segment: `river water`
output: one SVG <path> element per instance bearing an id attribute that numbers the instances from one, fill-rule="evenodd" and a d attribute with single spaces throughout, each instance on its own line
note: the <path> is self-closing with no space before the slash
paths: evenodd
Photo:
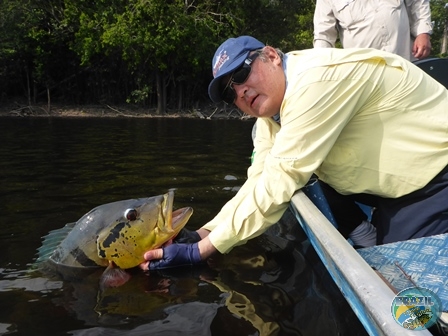
<path id="1" fill-rule="evenodd" d="M 216 256 L 210 266 L 146 273 L 134 270 L 130 281 L 121 287 L 101 291 L 97 286 L 102 270 L 80 278 L 62 279 L 55 275 L 30 271 L 43 235 L 68 223 L 76 221 L 85 213 L 98 205 L 118 200 L 159 195 L 175 187 L 175 208 L 190 206 L 194 208 L 194 214 L 187 225 L 188 229 L 196 229 L 211 219 L 244 182 L 252 148 L 250 133 L 254 120 L 208 120 L 177 118 L 6 118 L 0 118 L 0 205 L 1 209 L 0 254 L 0 334 L 23 335 L 292 335 L 366 335 L 365 331 L 321 263 L 294 219 L 288 216 L 262 236 L 234 249 L 229 254 Z"/>

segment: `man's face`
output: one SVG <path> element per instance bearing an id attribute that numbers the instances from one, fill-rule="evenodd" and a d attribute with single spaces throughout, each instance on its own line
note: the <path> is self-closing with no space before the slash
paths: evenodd
<path id="1" fill-rule="evenodd" d="M 260 56 L 251 63 L 252 70 L 247 80 L 242 84 L 233 84 L 233 88 L 236 93 L 235 105 L 246 114 L 256 117 L 272 117 L 280 111 L 286 87 L 286 82 L 281 59 L 274 48 L 268 46 L 264 48 L 264 55 Z"/>

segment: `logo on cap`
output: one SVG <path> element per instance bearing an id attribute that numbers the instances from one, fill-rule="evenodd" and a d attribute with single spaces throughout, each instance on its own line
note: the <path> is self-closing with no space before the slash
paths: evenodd
<path id="1" fill-rule="evenodd" d="M 224 49 L 223 52 L 222 50 L 218 56 L 217 55 L 216 61 L 213 67 L 213 76 L 216 77 L 217 72 L 221 69 L 224 64 L 229 60 L 229 56 L 228 56 L 226 51 Z"/>

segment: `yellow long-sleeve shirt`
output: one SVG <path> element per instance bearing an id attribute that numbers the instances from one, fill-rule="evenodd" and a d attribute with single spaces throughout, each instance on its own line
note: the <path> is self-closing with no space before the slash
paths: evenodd
<path id="1" fill-rule="evenodd" d="M 288 53 L 284 59 L 287 87 L 280 112 L 281 126 L 271 118 L 261 118 L 257 120 L 254 161 L 248 172 L 248 178 L 240 190 L 204 228 L 211 231 L 209 237 L 216 249 L 222 253 L 228 252 L 231 248 L 259 235 L 271 225 L 277 222 L 287 207 L 294 192 L 304 186 L 313 173 L 342 194 L 368 193 L 384 197 L 396 198 L 422 188 L 448 164 L 448 90 L 411 63 L 396 55 L 372 49 L 313 49 Z"/>

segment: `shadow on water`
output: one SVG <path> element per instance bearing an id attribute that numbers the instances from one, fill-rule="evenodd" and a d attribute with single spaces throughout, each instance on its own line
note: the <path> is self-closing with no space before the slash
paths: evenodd
<path id="1" fill-rule="evenodd" d="M 67 281 L 54 276 L 29 272 L 42 236 L 66 223 L 75 221 L 95 206 L 118 200 L 157 195 L 176 187 L 174 207 L 192 206 L 195 212 L 186 227 L 194 230 L 211 219 L 244 182 L 252 148 L 250 133 L 254 121 L 180 119 L 33 119 L 3 118 L 0 122 L 0 153 L 3 159 L 0 168 L 0 203 L 2 207 L 0 242 L 0 334 L 23 335 L 311 335 L 366 335 L 365 331 L 320 262 L 294 218 L 288 214 L 265 234 L 225 255 L 215 256 L 208 265 L 146 274 L 134 269 L 132 279 L 122 287 L 101 291 L 97 286 L 102 269 Z"/>

